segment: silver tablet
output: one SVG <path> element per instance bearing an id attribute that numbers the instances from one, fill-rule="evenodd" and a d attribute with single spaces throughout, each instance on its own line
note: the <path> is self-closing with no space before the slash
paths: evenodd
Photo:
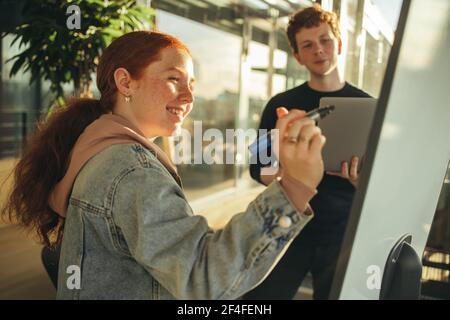
<path id="1" fill-rule="evenodd" d="M 327 140 L 323 150 L 323 158 L 326 171 L 332 171 L 341 172 L 341 162 L 346 161 L 350 164 L 353 155 L 358 156 L 360 160 L 359 165 L 359 170 L 362 168 L 368 139 L 370 133 L 377 103 L 377 99 L 369 98 L 326 97 L 320 100 L 320 107 L 331 105 L 335 105 L 335 110 L 327 117 L 319 121 L 319 126 Z"/>

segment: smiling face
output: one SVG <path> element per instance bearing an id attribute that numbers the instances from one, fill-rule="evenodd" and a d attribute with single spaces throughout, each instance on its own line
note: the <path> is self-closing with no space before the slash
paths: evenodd
<path id="1" fill-rule="evenodd" d="M 121 115 L 136 124 L 146 137 L 168 136 L 176 134 L 181 128 L 182 122 L 192 109 L 193 101 L 193 85 L 194 79 L 192 58 L 185 50 L 170 47 L 160 50 L 160 60 L 150 63 L 143 71 L 139 79 L 130 79 L 126 70 L 122 68 L 117 70 L 115 76 L 117 85 L 120 93 L 118 102 L 113 112 Z M 123 96 L 131 96 L 130 102 L 123 102 Z"/>
<path id="2" fill-rule="evenodd" d="M 295 36 L 298 50 L 294 55 L 298 62 L 309 70 L 313 76 L 320 77 L 326 76 L 330 74 L 337 68 L 338 56 L 341 52 L 342 42 L 333 33 L 330 27 L 327 23 L 323 22 L 317 27 L 307 28 L 303 28 L 298 31 Z"/>

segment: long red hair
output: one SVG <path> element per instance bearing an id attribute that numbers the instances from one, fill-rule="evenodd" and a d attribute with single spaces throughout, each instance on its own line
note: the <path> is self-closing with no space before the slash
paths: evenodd
<path id="1" fill-rule="evenodd" d="M 133 79 L 139 79 L 143 71 L 150 63 L 159 60 L 159 55 L 162 49 L 172 47 L 179 48 L 190 54 L 189 50 L 179 39 L 163 33 L 151 31 L 137 31 L 123 35 L 111 43 L 104 51 L 100 59 L 97 71 L 97 86 L 101 95 L 100 100 L 92 99 L 73 99 L 68 102 L 67 106 L 55 112 L 45 121 L 40 121 L 37 131 L 28 141 L 19 161 L 13 171 L 14 179 L 12 189 L 4 207 L 1 211 L 1 215 L 29 229 L 36 231 L 41 242 L 48 246 L 59 243 L 62 238 L 64 220 L 48 206 L 49 195 L 57 182 L 65 175 L 70 159 L 70 153 L 78 138 L 87 126 L 102 115 L 112 110 L 117 98 L 117 89 L 114 79 L 114 73 L 116 69 L 121 67 L 127 69 Z"/>

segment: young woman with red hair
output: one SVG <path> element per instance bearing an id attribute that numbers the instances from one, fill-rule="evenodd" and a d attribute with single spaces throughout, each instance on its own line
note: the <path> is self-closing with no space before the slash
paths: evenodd
<path id="1" fill-rule="evenodd" d="M 104 52 L 98 65 L 97 84 L 101 99 L 75 99 L 65 108 L 54 113 L 28 142 L 27 147 L 15 169 L 13 190 L 1 213 L 38 232 L 45 245 L 61 245 L 57 297 L 63 299 L 234 299 L 259 284 L 272 268 L 292 240 L 313 216 L 308 204 L 323 174 L 321 152 L 325 139 L 312 120 L 304 117 L 304 112 L 296 110 L 279 119 L 277 126 L 281 133 L 279 157 L 284 169 L 282 180 L 275 181 L 250 204 L 245 212 L 237 215 L 221 230 L 214 231 L 209 228 L 204 217 L 194 215 L 186 200 L 176 169 L 163 152 L 151 141 L 158 136 L 170 136 L 176 132 L 192 108 L 194 75 L 191 55 L 187 47 L 175 37 L 157 32 L 140 31 L 127 34 L 114 41 Z M 79 283 L 70 281 L 73 270 L 80 270 L 81 276 Z"/>

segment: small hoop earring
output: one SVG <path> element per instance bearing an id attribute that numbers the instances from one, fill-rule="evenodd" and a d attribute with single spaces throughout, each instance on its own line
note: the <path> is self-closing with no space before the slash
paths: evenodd
<path id="1" fill-rule="evenodd" d="M 130 100 L 130 96 L 125 96 L 124 99 L 126 103 L 129 103 L 131 99 Z"/>

